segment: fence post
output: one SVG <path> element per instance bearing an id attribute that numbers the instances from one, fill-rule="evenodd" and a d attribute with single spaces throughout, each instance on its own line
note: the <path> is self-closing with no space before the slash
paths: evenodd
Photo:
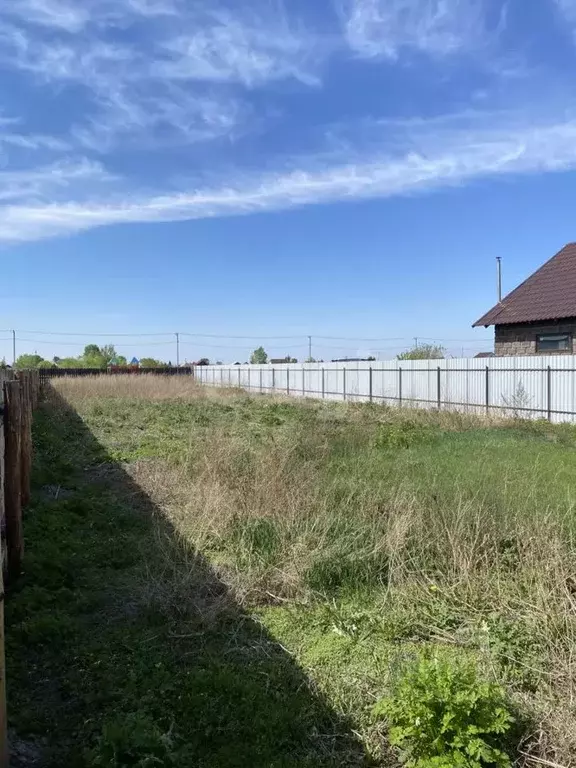
<path id="1" fill-rule="evenodd" d="M 399 407 L 402 407 L 402 368 L 400 365 L 398 368 L 398 393 Z"/>
<path id="2" fill-rule="evenodd" d="M 263 374 L 262 367 L 260 367 L 259 372 L 259 384 L 260 394 L 262 394 L 263 390 Z"/>
<path id="3" fill-rule="evenodd" d="M 8 768 L 9 764 L 7 726 L 5 662 L 4 619 L 4 585 L 3 572 L 6 566 L 6 554 L 4 544 L 4 535 L 2 535 L 0 542 L 0 768 Z M 0 522 L 3 530 L 5 521 L 4 496 L 4 432 L 3 419 L 0 418 Z M 4 393 L 1 372 L 0 375 L 0 417 L 4 407 Z"/>
<path id="4" fill-rule="evenodd" d="M 324 400 L 325 396 L 325 370 L 326 369 L 322 368 L 321 373 L 321 383 L 322 397 Z"/>
<path id="5" fill-rule="evenodd" d="M 223 369 L 221 366 L 220 371 L 220 380 L 221 388 L 223 385 Z"/>
<path id="6" fill-rule="evenodd" d="M 287 375 L 287 393 L 289 396 L 290 392 L 290 369 L 288 368 L 286 369 Z"/>
<path id="7" fill-rule="evenodd" d="M 239 366 L 237 370 L 238 374 L 238 386 L 240 389 L 241 381 L 241 375 L 240 368 Z"/>
<path id="8" fill-rule="evenodd" d="M 249 366 L 248 371 L 248 391 L 252 390 L 251 389 L 251 369 Z"/>
<path id="9" fill-rule="evenodd" d="M 346 401 L 346 369 L 344 366 L 342 370 L 343 372 L 343 400 Z"/>
<path id="10" fill-rule="evenodd" d="M 23 540 L 21 494 L 21 441 L 22 405 L 21 387 L 19 381 L 6 381 L 4 385 L 4 422 L 5 444 L 5 481 L 4 485 L 7 561 L 7 578 L 11 580 L 16 578 L 20 573 L 22 564 L 24 544 Z"/>
<path id="11" fill-rule="evenodd" d="M 548 421 L 552 421 L 552 371 L 551 366 L 547 366 L 547 415 Z"/>
<path id="12" fill-rule="evenodd" d="M 274 394 L 275 390 L 275 369 L 273 366 L 272 371 L 272 391 Z"/>
<path id="13" fill-rule="evenodd" d="M 21 455 L 21 503 L 22 507 L 26 507 L 30 501 L 30 490 L 32 459 L 32 436 L 31 432 L 32 424 L 32 381 L 30 372 L 23 372 L 20 376 L 22 377 L 20 381 L 22 414 L 21 415 L 21 441 L 20 445 Z"/>
<path id="14" fill-rule="evenodd" d="M 490 401 L 490 381 L 489 377 L 490 369 L 488 364 L 485 369 L 485 405 L 486 415 L 490 414 L 489 413 Z"/>
<path id="15" fill-rule="evenodd" d="M 372 403 L 373 401 L 373 371 L 372 366 L 369 366 L 369 402 Z"/>
<path id="16" fill-rule="evenodd" d="M 441 368 L 439 365 L 437 368 L 437 404 L 438 410 L 441 410 Z"/>
<path id="17" fill-rule="evenodd" d="M 303 366 L 302 371 L 302 394 L 304 397 L 306 393 L 305 390 L 305 370 Z"/>

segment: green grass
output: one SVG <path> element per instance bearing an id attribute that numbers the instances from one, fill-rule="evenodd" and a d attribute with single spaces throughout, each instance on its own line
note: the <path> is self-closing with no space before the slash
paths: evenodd
<path id="1" fill-rule="evenodd" d="M 7 600 L 7 644 L 10 721 L 17 747 L 35 750 L 42 766 L 328 766 L 397 765 L 398 757 L 387 745 L 385 726 L 372 717 L 373 704 L 389 691 L 393 670 L 417 648 L 437 646 L 472 660 L 489 680 L 502 684 L 521 725 L 513 748 L 568 765 L 576 748 L 576 718 L 571 653 L 576 638 L 574 480 L 576 429 L 515 421 L 491 423 L 460 415 L 393 411 L 384 407 L 286 402 L 227 393 L 174 393 L 174 399 L 89 391 L 90 382 L 59 382 L 73 408 L 56 396 L 35 415 L 34 501 L 26 514 L 26 572 Z"/>

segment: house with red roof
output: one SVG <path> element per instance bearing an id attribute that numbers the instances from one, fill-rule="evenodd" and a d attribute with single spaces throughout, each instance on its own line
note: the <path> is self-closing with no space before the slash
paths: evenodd
<path id="1" fill-rule="evenodd" d="M 502 356 L 553 354 L 574 354 L 576 350 L 575 342 L 576 330 L 576 243 L 569 243 L 540 268 L 474 323 L 473 327 L 495 326 L 495 355 Z"/>

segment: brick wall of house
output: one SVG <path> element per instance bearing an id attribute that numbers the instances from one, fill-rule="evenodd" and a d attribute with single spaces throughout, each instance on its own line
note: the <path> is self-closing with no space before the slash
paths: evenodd
<path id="1" fill-rule="evenodd" d="M 557 323 L 504 325 L 495 325 L 495 355 L 500 356 L 514 356 L 544 354 L 576 354 L 576 318 Z M 567 351 L 538 353 L 536 347 L 537 336 L 541 334 L 558 334 L 561 333 L 572 333 L 572 349 Z"/>

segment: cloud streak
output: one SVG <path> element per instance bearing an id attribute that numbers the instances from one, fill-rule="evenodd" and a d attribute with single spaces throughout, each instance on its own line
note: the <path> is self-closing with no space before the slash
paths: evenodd
<path id="1" fill-rule="evenodd" d="M 319 82 L 316 72 L 318 55 L 315 49 L 317 41 L 303 33 L 295 34 L 282 16 L 270 19 L 248 18 L 240 20 L 227 11 L 213 11 L 189 26 L 189 31 L 174 37 L 159 47 L 163 57 L 153 68 L 153 73 L 161 77 L 181 80 L 241 83 L 250 88 L 270 81 L 294 78 L 306 84 L 315 85 Z"/>
<path id="2" fill-rule="evenodd" d="M 0 15 L 22 21 L 29 25 L 36 25 L 65 31 L 71 33 L 77 33 L 89 22 L 90 16 L 87 3 L 71 3 L 64 0 L 20 0 L 16 2 L 3 4 Z"/>
<path id="3" fill-rule="evenodd" d="M 63 0 L 21 0 L 8 8 L 0 7 L 0 66 L 31 77 L 35 82 L 53 87 L 60 98 L 79 86 L 90 100 L 87 110 L 71 124 L 71 136 L 85 148 L 105 153 L 125 143 L 149 148 L 166 144 L 204 142 L 227 136 L 233 139 L 251 110 L 245 94 L 273 82 L 291 79 L 309 87 L 319 84 L 319 69 L 324 53 L 319 53 L 314 36 L 292 28 L 281 11 L 233 11 L 217 5 L 203 6 L 175 0 L 95 0 L 80 3 Z M 138 34 L 131 33 L 137 24 Z"/>
<path id="4" fill-rule="evenodd" d="M 88 189 L 92 191 L 102 182 L 111 182 L 117 180 L 114 176 L 106 171 L 102 165 L 84 158 L 76 160 L 65 160 L 30 169 L 5 169 L 0 172 L 0 201 L 4 204 L 14 204 L 24 200 L 27 205 L 33 204 L 33 200 L 64 199 L 72 193 L 76 199 L 81 200 L 82 192 Z M 0 207 L 0 218 L 4 209 Z"/>
<path id="5" fill-rule="evenodd" d="M 483 130 L 477 133 L 457 129 L 446 133 L 440 147 L 433 138 L 428 148 L 424 137 L 420 137 L 422 151 L 412 151 L 396 156 L 381 154 L 351 163 L 334 165 L 312 171 L 304 169 L 286 173 L 244 177 L 231 185 L 144 197 L 133 195 L 107 203 L 101 201 L 13 204 L 0 209 L 0 241 L 8 242 L 30 240 L 74 233 L 112 224 L 191 220 L 283 210 L 306 205 L 389 197 L 416 193 L 490 176 L 576 169 L 576 119 L 512 131 L 505 126 L 498 130 Z"/>
<path id="6" fill-rule="evenodd" d="M 346 0 L 342 8 L 346 38 L 350 46 L 358 55 L 369 58 L 376 57 L 397 58 L 403 49 L 418 50 L 435 56 L 452 54 L 463 50 L 469 52 L 479 46 L 485 40 L 486 30 L 485 6 L 481 0 L 392 0 Z"/>
<path id="7" fill-rule="evenodd" d="M 112 224 L 201 219 L 291 209 L 299 206 L 406 195 L 486 177 L 576 168 L 576 122 L 549 104 L 550 120 L 543 102 L 538 103 L 539 114 L 520 111 L 516 117 L 487 109 L 485 114 L 467 112 L 430 118 L 368 118 L 348 114 L 345 67 L 351 67 L 353 88 L 361 81 L 359 71 L 370 69 L 376 83 L 375 64 L 389 75 L 393 64 L 401 78 L 404 53 L 413 66 L 415 51 L 434 57 L 457 56 L 464 63 L 471 52 L 486 51 L 503 26 L 505 0 L 340 0 L 340 38 L 308 30 L 267 1 L 253 6 L 168 0 L 20 0 L 0 7 L 0 67 L 52 99 L 55 108 L 46 123 L 56 127 L 52 137 L 30 108 L 34 122 L 0 117 L 0 242 L 17 242 L 69 234 Z M 333 81 L 323 104 L 322 74 L 333 56 L 341 86 L 336 103 Z M 254 126 L 261 132 L 245 154 L 223 151 Z M 550 0 L 568 17 L 576 18 L 576 0 Z M 174 188 L 174 172 L 183 176 L 195 167 L 193 182 Z M 270 138 L 262 127 L 271 114 L 279 132 Z M 426 73 L 421 71 L 416 95 L 424 91 Z M 222 167 L 234 167 L 222 181 Z M 327 113 L 334 129 L 321 123 Z M 350 98 L 351 110 L 362 99 Z M 302 111 L 296 116 L 289 111 L 296 105 Z M 106 170 L 123 168 L 123 175 Z"/>

